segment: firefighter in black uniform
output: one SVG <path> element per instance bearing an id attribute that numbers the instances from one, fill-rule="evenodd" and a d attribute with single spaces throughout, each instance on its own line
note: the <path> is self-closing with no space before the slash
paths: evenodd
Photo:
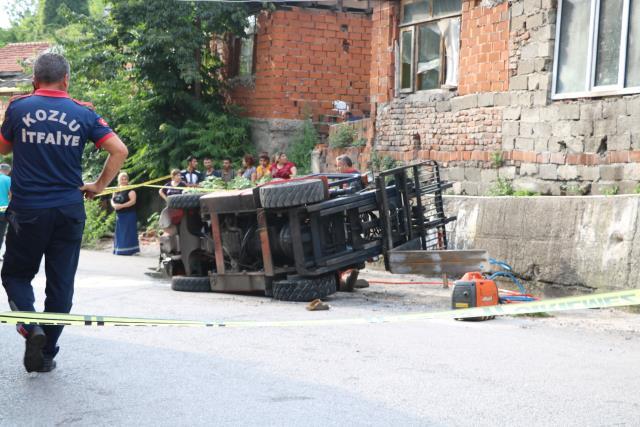
<path id="1" fill-rule="evenodd" d="M 31 282 L 38 271 L 41 259 L 45 257 L 46 287 L 45 312 L 68 313 L 71 309 L 75 278 L 85 220 L 83 196 L 91 198 L 102 191 L 117 174 L 127 156 L 127 148 L 101 117 L 93 111 L 90 105 L 70 98 L 67 93 L 70 72 L 68 63 L 62 55 L 46 53 L 36 59 L 33 69 L 33 94 L 13 98 L 6 111 L 0 134 L 0 153 L 5 154 L 13 151 L 14 167 L 11 188 L 12 198 L 6 213 L 10 224 L 6 240 L 6 251 L 1 275 L 11 309 L 21 311 L 34 311 L 35 298 Z M 59 350 L 57 343 L 63 326 L 18 325 L 18 331 L 27 339 L 23 365 L 28 372 L 48 372 L 56 367 L 54 359 Z M 96 182 L 84 183 L 82 179 L 81 158 L 86 141 L 92 141 L 96 147 L 106 150 L 110 154 Z"/>

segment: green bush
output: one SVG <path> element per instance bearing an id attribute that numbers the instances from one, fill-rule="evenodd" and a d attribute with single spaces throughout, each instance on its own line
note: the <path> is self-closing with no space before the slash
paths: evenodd
<path id="1" fill-rule="evenodd" d="M 146 225 L 146 232 L 148 233 L 154 230 L 157 234 L 160 230 L 159 225 L 160 212 L 154 212 L 147 218 Z"/>
<path id="2" fill-rule="evenodd" d="M 332 148 L 343 148 L 348 147 L 353 145 L 357 135 L 355 131 L 352 127 L 347 124 L 341 124 L 333 134 L 331 134 L 328 140 L 329 146 Z"/>
<path id="3" fill-rule="evenodd" d="M 104 209 L 102 205 L 102 200 L 98 199 L 92 200 L 85 200 L 84 204 L 87 218 L 86 221 L 82 241 L 82 247 L 95 247 L 99 240 L 106 235 L 113 232 L 115 229 L 115 212 L 110 212 Z"/>
<path id="4" fill-rule="evenodd" d="M 602 190 L 602 194 L 607 196 L 616 195 L 619 193 L 619 188 L 617 185 L 613 185 L 613 186 L 607 188 L 603 188 Z"/>
<path id="5" fill-rule="evenodd" d="M 499 177 L 492 187 L 488 190 L 488 195 L 493 196 L 510 196 L 514 194 L 514 190 L 510 181 Z"/>
<path id="6" fill-rule="evenodd" d="M 515 190 L 513 193 L 514 196 L 539 196 L 540 194 L 541 193 L 531 191 L 529 190 Z"/>
<path id="7" fill-rule="evenodd" d="M 378 151 L 373 150 L 370 157 L 369 166 L 372 171 L 377 173 L 397 167 L 401 166 L 401 162 L 396 160 L 389 156 L 379 156 Z"/>
<path id="8" fill-rule="evenodd" d="M 311 166 L 311 153 L 315 147 L 319 142 L 319 137 L 314 125 L 310 119 L 307 119 L 295 135 L 289 147 L 287 154 L 289 160 L 296 164 L 297 170 L 300 175 L 310 172 Z"/>
<path id="9" fill-rule="evenodd" d="M 366 142 L 367 142 L 365 138 L 359 138 L 359 139 L 353 142 L 352 146 L 355 147 L 362 147 L 366 146 Z"/>

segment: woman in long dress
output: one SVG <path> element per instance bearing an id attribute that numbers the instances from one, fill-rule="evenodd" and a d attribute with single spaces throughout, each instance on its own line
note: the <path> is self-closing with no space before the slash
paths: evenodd
<path id="1" fill-rule="evenodd" d="M 135 206 L 136 202 L 136 192 L 129 189 L 124 189 L 113 194 L 111 201 L 111 205 L 116 212 L 116 223 L 113 253 L 117 255 L 131 255 L 140 252 L 137 231 L 137 218 Z M 118 175 L 118 181 L 119 187 L 126 187 L 129 183 L 129 177 L 124 171 Z"/>

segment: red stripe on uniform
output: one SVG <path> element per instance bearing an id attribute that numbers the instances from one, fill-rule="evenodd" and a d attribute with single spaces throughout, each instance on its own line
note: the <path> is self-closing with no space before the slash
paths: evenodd
<path id="1" fill-rule="evenodd" d="M 12 142 L 7 139 L 0 133 L 0 142 L 7 145 L 12 146 Z"/>
<path id="2" fill-rule="evenodd" d="M 97 148 L 101 148 L 102 143 L 108 139 L 113 136 L 115 136 L 115 132 L 111 132 L 102 137 L 97 141 L 96 140 L 95 144 Z"/>
<path id="3" fill-rule="evenodd" d="M 65 91 L 49 89 L 39 89 L 35 90 L 34 95 L 50 97 L 63 98 L 69 98 L 69 94 Z"/>

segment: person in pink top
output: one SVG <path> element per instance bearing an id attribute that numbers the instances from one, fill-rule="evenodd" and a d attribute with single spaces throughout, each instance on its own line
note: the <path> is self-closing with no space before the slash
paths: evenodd
<path id="1" fill-rule="evenodd" d="M 286 153 L 280 152 L 277 156 L 276 161 L 271 167 L 271 174 L 273 178 L 285 179 L 289 179 L 297 175 L 297 169 L 295 163 L 289 162 Z"/>

